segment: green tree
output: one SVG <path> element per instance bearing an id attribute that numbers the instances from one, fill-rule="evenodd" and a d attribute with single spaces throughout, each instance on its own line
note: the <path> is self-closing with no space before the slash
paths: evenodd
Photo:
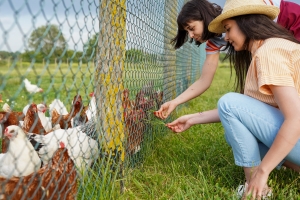
<path id="1" fill-rule="evenodd" d="M 59 57 L 63 55 L 61 55 L 67 47 L 67 44 L 62 32 L 57 25 L 56 25 L 51 24 L 39 27 L 32 32 L 29 39 L 29 46 L 32 50 L 37 51 L 39 48 L 39 51 L 45 56 L 52 57 Z"/>
<path id="2" fill-rule="evenodd" d="M 86 59 L 87 60 L 94 60 L 96 56 L 98 48 L 98 34 L 99 33 L 95 34 L 90 38 L 88 40 L 84 45 L 83 50 L 84 56 Z"/>

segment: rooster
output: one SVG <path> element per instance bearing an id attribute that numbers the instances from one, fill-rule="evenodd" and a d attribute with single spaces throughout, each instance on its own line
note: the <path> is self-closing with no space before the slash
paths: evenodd
<path id="1" fill-rule="evenodd" d="M 6 102 L 3 106 L 3 111 L 0 112 L 0 123 L 1 125 L 0 130 L 1 128 L 0 132 L 3 133 L 3 132 L 6 128 L 7 127 L 11 125 L 19 125 L 20 121 L 22 121 L 23 120 L 25 115 L 21 112 L 12 111 L 10 107 Z M 9 139 L 2 134 L 2 153 L 4 153 L 7 151 L 9 143 Z"/>
<path id="2" fill-rule="evenodd" d="M 59 129 L 49 133 L 46 135 L 39 135 L 32 133 L 28 133 L 29 140 L 35 148 L 38 154 L 43 162 L 43 164 L 47 164 L 52 157 L 54 153 L 59 147 L 59 141 L 63 142 L 68 150 L 69 155 L 73 160 L 77 168 L 81 170 L 87 166 L 89 167 L 94 159 L 96 159 L 98 154 L 98 143 L 93 139 L 86 135 L 85 133 L 81 132 L 79 128 L 71 128 L 67 129 Z"/>
<path id="3" fill-rule="evenodd" d="M 31 82 L 27 79 L 25 78 L 23 81 L 25 85 L 26 90 L 30 93 L 44 92 L 43 91 L 43 89 L 38 87 L 37 85 L 31 84 Z"/>
<path id="4" fill-rule="evenodd" d="M 71 119 L 79 112 L 83 109 L 83 107 L 81 95 L 75 95 L 75 96 L 72 103 L 71 111 L 68 113 L 63 112 L 65 113 L 59 112 L 62 110 L 63 106 L 55 103 L 58 101 L 54 100 L 55 101 L 50 104 L 50 108 L 52 120 L 52 124 L 54 125 L 59 124 L 62 129 L 66 129 L 72 127 L 71 124 Z M 64 112 L 64 109 L 63 110 Z"/>
<path id="5" fill-rule="evenodd" d="M 23 199 L 31 199 L 35 200 L 46 199 L 61 199 L 72 200 L 76 199 L 77 189 L 77 174 L 74 165 L 74 163 L 70 157 L 65 147 L 63 142 L 60 142 L 60 148 L 56 150 L 49 164 L 40 169 L 35 173 L 25 176 L 21 178 L 15 177 L 8 179 L 4 178 L 0 178 L 0 198 L 5 200 L 8 199 L 16 200 Z"/>
<path id="6" fill-rule="evenodd" d="M 33 103 L 29 106 L 29 107 L 24 119 L 23 125 L 22 127 L 25 132 L 29 132 L 39 134 L 47 134 L 38 115 L 37 105 Z"/>
<path id="7" fill-rule="evenodd" d="M 21 176 L 26 176 L 38 170 L 41 165 L 41 161 L 38 155 L 28 140 L 23 130 L 19 127 L 15 125 L 11 125 L 13 126 L 8 126 L 5 130 L 4 135 L 10 139 L 10 144 L 8 150 L 8 152 L 4 154 L 0 154 L 0 176 L 3 177 L 8 178 L 12 176 L 20 177 Z"/>

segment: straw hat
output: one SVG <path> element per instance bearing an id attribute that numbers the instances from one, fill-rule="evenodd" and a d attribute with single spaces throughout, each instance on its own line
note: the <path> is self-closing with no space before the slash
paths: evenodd
<path id="1" fill-rule="evenodd" d="M 263 1 L 265 0 L 226 0 L 222 13 L 212 21 L 210 23 L 208 27 L 209 31 L 216 33 L 220 33 L 225 32 L 225 29 L 223 28 L 222 21 L 229 18 L 241 15 L 254 14 L 263 14 L 267 16 L 271 19 L 273 20 L 278 16 L 280 9 L 274 6 L 268 5 Z"/>

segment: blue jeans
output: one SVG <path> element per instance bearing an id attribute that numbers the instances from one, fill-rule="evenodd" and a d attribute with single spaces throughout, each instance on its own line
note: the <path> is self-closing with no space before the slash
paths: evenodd
<path id="1" fill-rule="evenodd" d="M 251 97 L 242 94 L 234 93 L 229 93 L 220 98 L 218 105 L 218 112 L 223 126 L 225 130 L 225 137 L 227 142 L 232 148 L 236 165 L 244 167 L 251 167 L 260 165 L 261 161 L 271 146 L 284 120 L 283 115 L 280 110 Z M 300 165 L 300 139 L 296 144 L 289 154 L 284 159 L 281 163 L 277 163 L 279 168 L 285 160 L 287 160 L 297 165 Z"/>

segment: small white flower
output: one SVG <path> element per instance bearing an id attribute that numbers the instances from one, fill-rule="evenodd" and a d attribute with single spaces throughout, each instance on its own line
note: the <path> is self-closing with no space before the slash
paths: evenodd
<path id="1" fill-rule="evenodd" d="M 6 99 L 7 102 L 9 102 L 9 99 Z"/>

